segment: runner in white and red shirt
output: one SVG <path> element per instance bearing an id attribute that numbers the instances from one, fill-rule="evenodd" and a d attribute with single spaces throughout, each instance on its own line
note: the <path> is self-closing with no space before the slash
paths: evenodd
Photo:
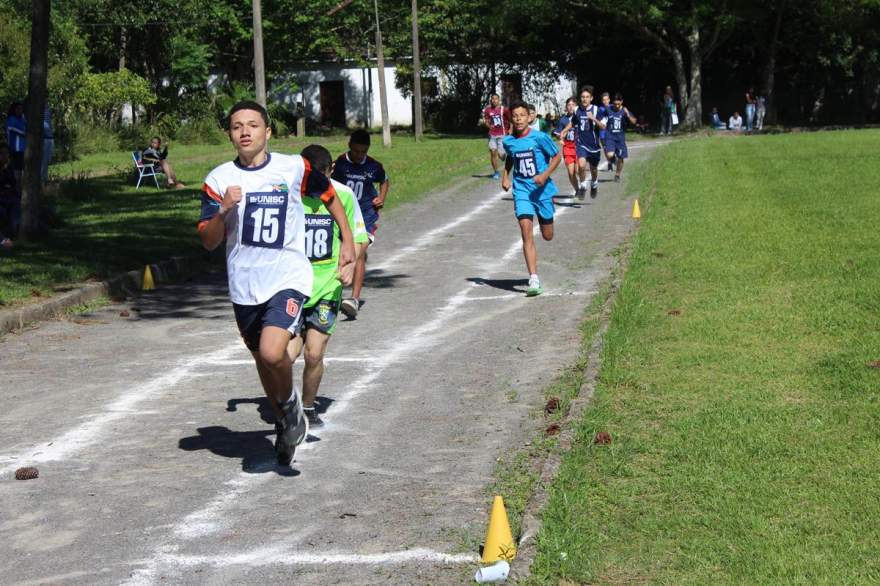
<path id="1" fill-rule="evenodd" d="M 305 215 L 302 198 L 308 196 L 320 199 L 340 228 L 341 240 L 339 263 L 340 281 L 350 283 L 353 274 L 354 244 L 346 213 L 329 180 L 324 174 L 312 171 L 310 164 L 302 156 L 270 153 L 267 147 L 271 132 L 268 115 L 264 107 L 254 101 L 243 101 L 232 107 L 229 114 L 229 135 L 238 157 L 211 170 L 204 182 L 201 213 L 198 229 L 204 247 L 212 251 L 226 239 L 227 268 L 230 297 L 241 336 L 254 357 L 260 380 L 276 416 L 276 455 L 279 465 L 290 465 L 297 445 L 305 439 L 309 427 L 300 400 L 292 385 L 291 361 L 287 351 L 288 341 L 301 330 L 304 305 L 312 293 L 313 271 L 306 249 Z"/>
<path id="2" fill-rule="evenodd" d="M 501 104 L 501 100 L 499 94 L 493 94 L 490 98 L 490 105 L 483 110 L 483 116 L 484 122 L 488 128 L 488 145 L 490 153 L 491 164 L 494 172 L 492 178 L 495 179 L 500 179 L 500 171 L 501 161 L 504 159 L 505 153 L 502 143 L 502 139 L 510 132 L 510 114 L 508 109 L 504 108 Z"/>

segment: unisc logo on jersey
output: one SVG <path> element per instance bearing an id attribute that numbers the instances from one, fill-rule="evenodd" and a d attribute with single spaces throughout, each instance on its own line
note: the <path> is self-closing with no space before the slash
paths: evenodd
<path id="1" fill-rule="evenodd" d="M 287 306 L 286 311 L 289 316 L 294 317 L 298 315 L 299 310 L 299 306 L 297 302 L 293 299 L 287 299 Z"/>

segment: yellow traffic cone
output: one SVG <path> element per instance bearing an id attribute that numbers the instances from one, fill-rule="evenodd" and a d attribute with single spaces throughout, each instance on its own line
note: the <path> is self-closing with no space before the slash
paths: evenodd
<path id="1" fill-rule="evenodd" d="M 641 215 L 641 213 L 639 203 L 637 198 L 634 202 L 632 212 L 632 218 L 635 219 L 640 219 Z"/>
<path id="2" fill-rule="evenodd" d="M 512 561 L 516 554 L 516 547 L 511 532 L 507 513 L 501 496 L 494 496 L 488 528 L 483 549 L 482 563 L 491 563 L 501 560 Z"/>
<path id="3" fill-rule="evenodd" d="M 147 291 L 155 289 L 155 285 L 150 266 L 148 264 L 145 268 L 142 283 L 142 290 Z"/>

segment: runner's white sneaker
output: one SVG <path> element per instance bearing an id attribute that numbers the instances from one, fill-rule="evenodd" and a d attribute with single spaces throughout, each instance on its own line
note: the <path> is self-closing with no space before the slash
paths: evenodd
<path id="1" fill-rule="evenodd" d="M 340 309 L 344 315 L 346 315 L 349 319 L 353 319 L 357 316 L 359 309 L 359 300 L 352 298 L 347 298 L 342 301 L 340 305 Z"/>
<path id="2" fill-rule="evenodd" d="M 530 277 L 526 294 L 530 297 L 539 295 L 544 292 L 541 286 L 539 278 L 535 275 Z"/>

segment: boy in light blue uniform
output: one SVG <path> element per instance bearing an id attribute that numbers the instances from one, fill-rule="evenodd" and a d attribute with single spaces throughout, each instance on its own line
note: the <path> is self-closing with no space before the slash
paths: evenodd
<path id="1" fill-rule="evenodd" d="M 557 146 L 547 134 L 529 129 L 529 107 L 521 101 L 515 101 L 510 106 L 513 134 L 503 138 L 503 146 L 507 155 L 502 180 L 502 187 L 506 192 L 512 188 L 516 215 L 521 231 L 525 261 L 530 275 L 527 292 L 527 296 L 536 296 L 543 292 L 537 273 L 537 256 L 533 233 L 533 216 L 537 215 L 542 237 L 547 241 L 552 240 L 554 209 L 552 199 L 558 192 L 550 176 L 562 160 Z"/>

